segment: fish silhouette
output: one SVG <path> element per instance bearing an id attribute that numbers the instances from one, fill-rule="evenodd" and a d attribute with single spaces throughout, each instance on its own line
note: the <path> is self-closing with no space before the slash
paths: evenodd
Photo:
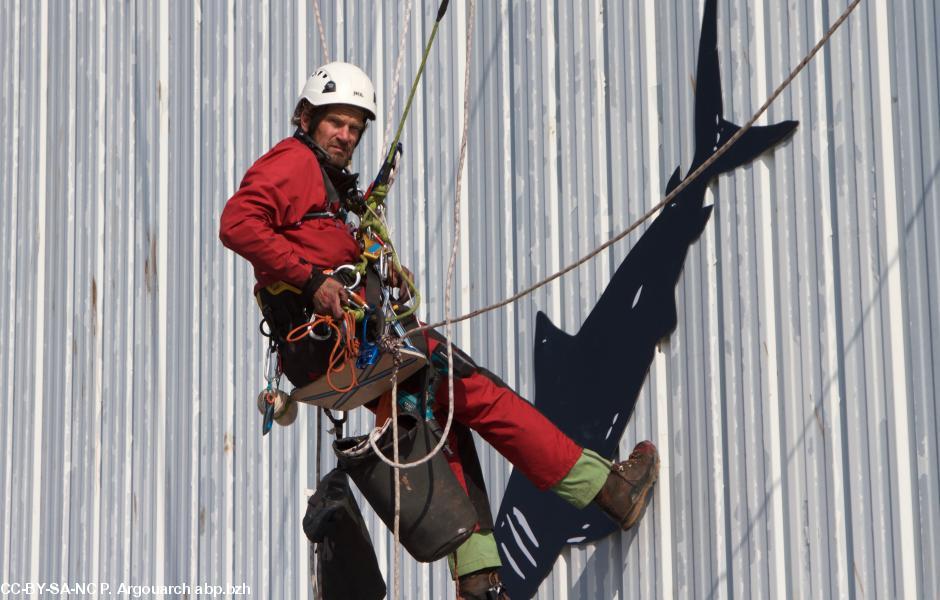
<path id="1" fill-rule="evenodd" d="M 690 246 L 699 238 L 712 212 L 712 206 L 704 206 L 705 189 L 716 176 L 749 162 L 794 132 L 798 122 L 788 120 L 775 125 L 752 127 L 724 154 L 663 209 L 622 262 L 578 333 L 572 336 L 555 327 L 543 312 L 537 314 L 534 355 L 536 407 L 577 443 L 610 458 L 615 454 L 652 362 L 655 346 L 677 327 L 675 289 Z M 501 577 L 514 598 L 531 598 L 566 545 L 597 541 L 618 529 L 594 504 L 580 511 L 550 492 L 539 492 L 517 469 L 511 475 L 499 510 L 494 531 L 502 560 Z M 716 1 L 705 1 L 698 57 L 694 112 L 696 149 L 690 173 L 699 167 L 741 128 L 723 118 L 721 85 L 717 49 Z M 667 183 L 666 194 L 677 188 L 680 182 L 678 166 Z"/>

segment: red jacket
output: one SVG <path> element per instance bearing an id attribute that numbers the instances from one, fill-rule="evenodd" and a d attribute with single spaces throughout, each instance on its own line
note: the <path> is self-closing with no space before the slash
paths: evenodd
<path id="1" fill-rule="evenodd" d="M 303 214 L 327 210 L 327 196 L 319 163 L 311 150 L 296 138 L 288 138 L 281 141 L 252 165 L 246 173 L 237 192 L 227 202 L 221 215 L 220 238 L 224 245 L 250 261 L 253 265 L 257 282 L 256 290 L 278 280 L 302 289 L 314 267 L 323 269 L 357 261 L 360 254 L 359 244 L 341 220 L 328 218 L 301 220 Z"/>

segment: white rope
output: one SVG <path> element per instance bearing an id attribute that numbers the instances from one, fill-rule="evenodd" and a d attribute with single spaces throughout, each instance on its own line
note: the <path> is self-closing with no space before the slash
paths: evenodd
<path id="1" fill-rule="evenodd" d="M 450 338 L 452 328 L 448 320 L 446 328 L 448 364 L 448 416 L 442 436 L 433 450 L 421 459 L 405 465 L 400 463 L 398 440 L 397 405 L 397 364 L 392 376 L 391 414 L 393 443 L 393 458 L 390 462 L 379 449 L 375 443 L 380 431 L 377 427 L 368 437 L 371 448 L 382 461 L 394 468 L 395 513 L 393 526 L 395 545 L 393 552 L 393 583 L 390 598 L 396 600 L 399 596 L 401 574 L 399 561 L 401 496 L 400 483 L 400 469 L 419 465 L 432 459 L 442 448 L 446 442 L 453 422 L 454 404 L 453 371 L 453 350 Z M 459 154 L 455 190 L 454 217 L 454 239 L 445 284 L 445 315 L 450 314 L 451 291 L 460 236 L 460 221 L 461 175 L 464 169 L 469 128 L 470 64 L 475 7 L 475 0 L 470 0 L 466 41 L 466 61 L 464 78 L 463 125 Z"/>
<path id="2" fill-rule="evenodd" d="M 392 130 L 394 113 L 396 108 L 401 71 L 403 63 L 404 53 L 413 5 L 413 0 L 408 0 L 406 7 L 404 19 L 404 25 L 398 50 L 398 55 L 391 85 L 392 94 L 386 113 L 387 122 L 382 144 L 382 157 L 387 156 L 389 151 L 388 145 Z M 394 231 L 386 219 L 383 211 L 376 215 L 388 233 L 390 241 L 393 236 Z M 397 262 L 397 253 L 389 240 L 389 244 Z"/>
<path id="3" fill-rule="evenodd" d="M 447 341 L 448 369 L 448 415 L 442 435 L 436 446 L 425 457 L 409 463 L 399 463 L 397 455 L 390 460 L 381 452 L 376 443 L 382 432 L 378 427 L 371 432 L 368 438 L 370 446 L 379 458 L 387 465 L 396 469 L 416 467 L 432 459 L 444 446 L 448 438 L 453 421 L 454 407 L 453 366 L 453 350 L 451 340 L 452 329 L 450 319 L 451 289 L 460 237 L 460 227 L 459 218 L 461 190 L 461 174 L 464 168 L 468 138 L 469 126 L 470 70 L 475 7 L 475 0 L 469 0 L 468 21 L 469 21 L 466 40 L 466 60 L 464 77 L 463 121 L 455 188 L 454 219 L 454 239 L 445 284 L 444 310 L 449 319 L 445 322 L 445 330 Z M 393 434 L 397 440 L 396 419 L 397 395 L 393 392 L 392 400 L 393 422 Z M 399 500 L 396 496 L 396 508 Z"/>
<path id="4" fill-rule="evenodd" d="M 392 94 L 390 102 L 386 112 L 387 122 L 382 145 L 383 152 L 382 157 L 387 156 L 389 151 L 388 145 L 392 130 L 394 112 L 396 108 L 400 78 L 408 32 L 413 4 L 413 0 L 408 0 L 406 7 L 404 19 L 404 28 L 401 34 L 401 38 L 398 51 L 398 55 L 391 85 Z"/>
<path id="5" fill-rule="evenodd" d="M 327 48 L 325 32 L 321 18 L 320 9 L 318 0 L 313 0 L 314 12 L 319 34 L 322 57 L 321 65 L 330 62 L 328 48 Z"/>
<path id="6" fill-rule="evenodd" d="M 472 34 L 474 26 L 475 0 L 469 0 L 468 29 L 466 41 L 466 60 L 464 78 L 463 123 L 455 187 L 454 218 L 454 237 L 445 284 L 444 310 L 445 314 L 445 335 L 447 342 L 448 374 L 448 397 L 449 407 L 447 420 L 442 437 L 445 441 L 449 434 L 453 419 L 454 395 L 453 362 L 451 301 L 452 285 L 459 246 L 461 230 L 459 217 L 461 204 L 462 176 L 464 169 L 468 139 L 470 108 L 470 71 L 472 52 Z"/>

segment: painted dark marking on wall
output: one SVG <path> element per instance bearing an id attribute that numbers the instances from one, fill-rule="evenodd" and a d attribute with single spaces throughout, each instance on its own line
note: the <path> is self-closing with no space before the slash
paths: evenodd
<path id="1" fill-rule="evenodd" d="M 657 343 L 671 334 L 677 326 L 676 287 L 689 248 L 700 236 L 713 210 L 703 205 L 707 185 L 717 176 L 749 162 L 794 132 L 798 122 L 787 121 L 769 126 L 752 128 L 730 149 L 665 207 L 625 258 L 578 333 L 572 336 L 555 327 L 543 312 L 537 315 L 534 355 L 536 406 L 578 444 L 613 458 L 649 370 Z M 515 469 L 511 476 L 496 520 L 495 533 L 503 563 L 501 575 L 514 598 L 532 598 L 565 545 L 597 541 L 618 529 L 596 506 L 578 511 L 551 492 L 540 492 Z M 698 168 L 740 129 L 724 119 L 718 56 L 715 0 L 705 1 L 695 84 L 695 153 L 689 173 Z M 667 195 L 681 183 L 678 166 L 666 186 Z"/>

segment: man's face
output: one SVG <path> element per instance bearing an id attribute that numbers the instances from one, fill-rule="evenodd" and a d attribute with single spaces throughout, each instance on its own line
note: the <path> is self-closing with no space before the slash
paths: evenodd
<path id="1" fill-rule="evenodd" d="M 331 164 L 341 168 L 347 165 L 365 128 L 365 114 L 360 108 L 344 105 L 334 105 L 328 107 L 326 113 L 311 133 L 313 140 L 329 154 Z"/>

